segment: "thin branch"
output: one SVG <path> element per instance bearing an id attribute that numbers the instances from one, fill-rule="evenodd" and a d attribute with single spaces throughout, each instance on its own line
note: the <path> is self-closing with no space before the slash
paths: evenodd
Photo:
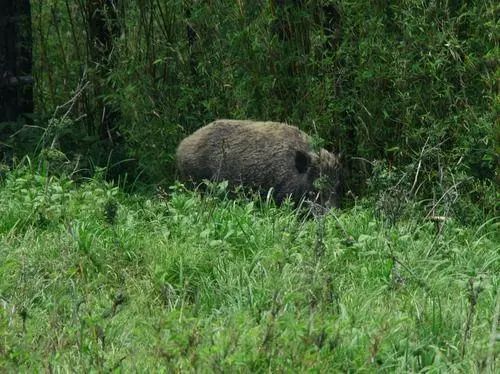
<path id="1" fill-rule="evenodd" d="M 85 77 L 85 72 L 84 75 L 81 80 L 77 87 L 77 89 L 75 93 L 72 98 L 65 103 L 57 106 L 54 112 L 53 117 L 53 118 L 57 118 L 58 111 L 64 108 L 69 105 L 68 109 L 61 118 L 61 120 L 62 120 L 66 119 L 73 108 L 77 100 L 90 83 L 91 82 L 87 81 L 82 85 L 83 82 Z"/>
<path id="2" fill-rule="evenodd" d="M 454 184 L 445 191 L 444 193 L 432 207 L 427 214 L 424 219 L 428 219 L 431 215 L 435 215 L 434 214 L 435 209 L 438 205 L 452 190 L 457 188 L 460 184 L 462 184 L 465 180 L 464 180 Z M 468 178 L 467 181 L 468 180 L 472 178 Z"/>

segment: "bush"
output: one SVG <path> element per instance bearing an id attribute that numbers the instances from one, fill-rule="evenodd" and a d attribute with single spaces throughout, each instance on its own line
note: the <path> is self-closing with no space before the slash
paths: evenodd
<path id="1" fill-rule="evenodd" d="M 67 6 L 63 3 L 35 1 L 33 5 L 35 28 L 35 56 L 39 113 L 46 117 L 61 117 L 54 108 L 75 97 L 73 104 L 67 106 L 74 127 L 59 140 L 62 151 L 80 153 L 102 165 L 116 165 L 112 174 L 133 173 L 148 182 L 171 181 L 175 178 L 173 159 L 174 150 L 180 139 L 211 120 L 226 117 L 287 121 L 325 139 L 327 147 L 344 152 L 350 172 L 346 186 L 356 194 L 366 193 L 366 178 L 371 175 L 371 167 L 357 159 L 381 160 L 403 172 L 407 164 L 419 162 L 419 155 L 430 148 L 418 178 L 420 198 L 432 198 L 436 186 L 442 182 L 439 170 L 449 168 L 473 178 L 475 184 L 494 179 L 498 161 L 494 147 L 494 123 L 497 116 L 496 70 L 499 48 L 495 46 L 496 8 L 494 1 L 476 2 L 411 1 L 404 3 L 352 1 L 239 1 L 185 2 L 173 0 L 161 3 L 150 0 L 138 2 L 122 1 L 115 12 L 105 12 L 111 46 L 98 56 L 87 9 L 78 4 Z M 113 128 L 102 131 L 106 113 L 116 113 Z M 47 30 L 57 31 L 47 36 Z"/>

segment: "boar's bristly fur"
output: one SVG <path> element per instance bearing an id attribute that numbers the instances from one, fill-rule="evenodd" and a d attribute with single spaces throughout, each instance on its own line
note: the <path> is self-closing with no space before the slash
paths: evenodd
<path id="1" fill-rule="evenodd" d="M 227 180 L 232 186 L 239 185 L 260 189 L 265 192 L 272 188 L 274 198 L 279 204 L 289 195 L 296 203 L 305 196 L 319 196 L 320 201 L 324 206 L 337 205 L 340 166 L 337 157 L 324 149 L 313 150 L 310 137 L 296 127 L 276 122 L 260 122 L 245 120 L 217 120 L 201 128 L 181 142 L 176 153 L 178 168 L 183 179 L 200 182 L 204 179 L 216 181 Z"/>

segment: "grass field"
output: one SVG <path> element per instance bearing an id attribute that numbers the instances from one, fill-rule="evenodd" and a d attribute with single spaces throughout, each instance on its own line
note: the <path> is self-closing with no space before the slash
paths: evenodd
<path id="1" fill-rule="evenodd" d="M 352 208 L 330 212 L 325 218 L 307 219 L 289 207 L 279 207 L 248 200 L 223 199 L 223 192 L 201 197 L 178 186 L 156 197 L 132 196 L 96 178 L 78 186 L 66 177 L 47 177 L 28 168 L 20 168 L 5 174 L 0 186 L 0 371 L 159 371 L 300 372 L 312 369 L 323 372 L 363 371 L 368 372 L 494 372 L 499 370 L 499 312 L 500 237 L 496 219 L 475 227 L 463 227 L 451 217 L 438 233 L 434 224 L 418 215 L 389 226 L 368 204 L 359 203 Z"/>

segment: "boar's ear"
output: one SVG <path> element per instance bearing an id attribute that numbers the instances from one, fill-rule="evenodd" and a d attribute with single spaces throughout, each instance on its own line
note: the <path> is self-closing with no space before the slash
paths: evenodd
<path id="1" fill-rule="evenodd" d="M 306 173 L 309 167 L 311 160 L 310 161 L 310 156 L 308 153 L 301 151 L 296 151 L 295 156 L 295 166 L 299 173 L 304 174 L 302 173 Z"/>

